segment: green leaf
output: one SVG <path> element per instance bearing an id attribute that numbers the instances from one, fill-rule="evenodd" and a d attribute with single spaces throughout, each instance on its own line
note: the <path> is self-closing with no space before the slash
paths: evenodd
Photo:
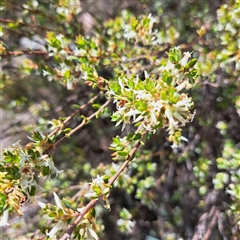
<path id="1" fill-rule="evenodd" d="M 119 151 L 117 152 L 119 156 L 127 156 L 128 154 L 128 152 L 126 151 Z"/>
<path id="2" fill-rule="evenodd" d="M 34 186 L 32 186 L 29 192 L 30 196 L 34 196 L 36 193 L 36 187 Z"/>
<path id="3" fill-rule="evenodd" d="M 109 86 L 109 87 L 116 95 L 120 95 L 121 93 L 121 88 L 117 81 L 111 81 L 108 86 Z"/>
<path id="4" fill-rule="evenodd" d="M 42 172 L 43 175 L 46 176 L 50 175 L 51 174 L 51 170 L 49 166 L 44 166 Z"/>
<path id="5" fill-rule="evenodd" d="M 171 48 L 168 54 L 168 56 L 170 61 L 175 64 L 179 62 L 181 58 L 181 51 L 176 48 Z"/>
<path id="6" fill-rule="evenodd" d="M 147 107 L 147 102 L 143 100 L 139 100 L 134 102 L 137 110 L 141 111 L 142 112 L 146 111 Z"/>
<path id="7" fill-rule="evenodd" d="M 195 57 L 194 59 L 190 60 L 184 68 L 184 70 L 187 70 L 192 67 L 196 64 L 197 60 Z"/>
<path id="8" fill-rule="evenodd" d="M 75 109 L 79 109 L 81 106 L 77 104 L 73 104 L 73 108 Z"/>
<path id="9" fill-rule="evenodd" d="M 35 133 L 34 131 L 32 136 L 34 140 L 38 141 L 42 141 L 43 139 L 41 135 L 37 130 Z"/>
<path id="10" fill-rule="evenodd" d="M 98 109 L 102 106 L 99 104 L 92 104 L 92 106 L 94 109 Z"/>
<path id="11" fill-rule="evenodd" d="M 140 139 L 142 135 L 141 133 L 139 133 L 135 134 L 132 138 L 132 140 L 136 140 L 135 141 Z"/>
<path id="12" fill-rule="evenodd" d="M 166 85 L 171 85 L 173 78 L 169 72 L 165 70 L 164 70 L 162 76 L 162 80 L 166 83 L 168 84 Z"/>
<path id="13" fill-rule="evenodd" d="M 70 133 L 72 129 L 71 128 L 67 128 L 61 131 L 64 132 L 66 134 Z"/>
<path id="14" fill-rule="evenodd" d="M 92 208 L 91 212 L 90 212 L 93 217 L 95 218 L 96 214 L 96 212 L 95 208 Z"/>
<path id="15" fill-rule="evenodd" d="M 67 199 L 63 198 L 62 201 L 66 207 L 71 209 L 75 211 L 77 211 L 76 207 L 73 206 L 72 203 L 70 203 Z"/>
<path id="16" fill-rule="evenodd" d="M 17 180 L 21 178 L 21 174 L 18 172 L 16 172 L 14 176 L 14 179 Z"/>
<path id="17" fill-rule="evenodd" d="M 93 185 L 92 188 L 94 192 L 98 195 L 100 195 L 102 192 L 101 188 L 95 185 Z"/>

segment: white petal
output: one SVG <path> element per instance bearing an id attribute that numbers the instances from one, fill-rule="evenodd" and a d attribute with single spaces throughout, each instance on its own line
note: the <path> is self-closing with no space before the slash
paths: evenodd
<path id="1" fill-rule="evenodd" d="M 3 215 L 0 222 L 0 227 L 5 227 L 11 225 L 8 223 L 9 209 L 8 209 L 4 211 L 3 214 Z"/>
<path id="2" fill-rule="evenodd" d="M 58 208 L 64 209 L 63 208 L 61 202 L 61 201 L 55 192 L 53 192 L 55 202 Z"/>
<path id="3" fill-rule="evenodd" d="M 62 229 L 63 225 L 64 225 L 63 222 L 57 222 L 57 223 L 52 229 L 49 233 L 45 234 L 51 238 L 49 239 L 56 239 L 56 237 L 55 236 L 58 231 Z"/>
<path id="4" fill-rule="evenodd" d="M 46 204 L 40 201 L 38 201 L 38 204 L 42 209 L 45 208 Z"/>

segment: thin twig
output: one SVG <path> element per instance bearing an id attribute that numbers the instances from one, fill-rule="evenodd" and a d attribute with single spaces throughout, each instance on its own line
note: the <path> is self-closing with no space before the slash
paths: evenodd
<path id="1" fill-rule="evenodd" d="M 66 240 L 70 239 L 70 237 L 74 230 L 81 221 L 86 213 L 95 206 L 102 196 L 101 194 L 98 198 L 90 201 L 78 215 L 74 222 L 66 232 L 60 239 L 61 240 Z M 138 142 L 132 149 L 128 155 L 126 160 L 115 174 L 109 179 L 108 184 L 112 186 L 115 181 L 120 175 L 128 165 L 129 163 L 132 159 L 137 150 L 140 146 L 141 145 L 141 141 L 145 136 L 147 132 L 146 130 L 142 135 L 140 140 Z"/>
<path id="2" fill-rule="evenodd" d="M 213 212 L 214 211 L 210 224 L 209 223 L 208 228 L 203 238 L 203 240 L 207 240 L 210 239 L 212 232 L 212 231 L 214 227 L 217 223 L 218 218 L 219 214 L 219 210 L 215 207 L 217 206 L 212 207 L 214 208 Z"/>
<path id="3" fill-rule="evenodd" d="M 204 26 L 205 28 L 205 32 L 203 34 L 199 35 L 189 43 L 187 44 L 182 44 L 180 45 L 180 49 L 183 49 L 181 50 L 191 48 L 194 44 L 198 43 L 198 41 L 202 39 L 206 34 L 210 26 L 206 25 Z"/>
<path id="4" fill-rule="evenodd" d="M 72 118 L 78 114 L 86 107 L 93 102 L 100 96 L 102 92 L 101 92 L 96 95 L 85 104 L 80 107 L 77 112 L 73 113 L 69 116 L 63 121 L 63 125 L 60 127 L 58 127 L 52 131 L 52 132 L 48 134 L 48 137 L 50 137 L 56 133 L 69 122 Z"/>
<path id="5" fill-rule="evenodd" d="M 9 19 L 4 19 L 0 18 L 0 22 L 5 23 L 14 23 L 19 26 L 26 26 L 30 27 L 37 28 L 48 31 L 52 30 L 50 29 L 49 28 L 34 24 L 27 23 L 21 22 L 17 22 L 13 20 Z"/>
<path id="6" fill-rule="evenodd" d="M 79 130 L 84 126 L 92 119 L 102 111 L 111 101 L 112 100 L 109 100 L 107 101 L 94 113 L 90 116 L 85 119 L 86 120 L 83 120 L 81 124 L 80 124 L 69 132 L 68 134 L 64 136 L 56 142 L 53 144 L 47 149 L 42 153 L 44 154 L 42 155 L 47 154 L 58 145 L 65 139 L 69 137 Z"/>
<path id="7" fill-rule="evenodd" d="M 29 51 L 8 51 L 4 53 L 0 54 L 0 57 L 7 57 L 14 56 L 29 55 L 47 55 L 50 53 L 46 51 L 36 50 L 31 50 Z"/>

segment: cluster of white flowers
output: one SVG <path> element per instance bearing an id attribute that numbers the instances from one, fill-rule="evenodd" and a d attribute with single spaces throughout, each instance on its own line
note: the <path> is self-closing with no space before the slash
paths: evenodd
<path id="1" fill-rule="evenodd" d="M 28 147 L 22 147 L 19 142 L 15 143 L 14 143 L 12 147 L 8 148 L 8 152 L 13 152 L 18 159 L 18 164 L 19 168 L 18 172 L 19 178 L 19 184 L 26 195 L 31 196 L 31 191 L 36 191 L 40 192 L 44 189 L 39 186 L 37 182 L 36 173 L 39 172 L 38 177 L 42 177 L 46 178 L 42 172 L 43 169 L 47 167 L 49 168 L 49 175 L 52 171 L 53 172 L 57 175 L 62 172 L 57 169 L 54 165 L 53 161 L 49 155 L 45 154 L 39 157 L 34 156 L 29 153 L 28 152 Z M 40 151 L 39 154 L 40 156 Z"/>
<path id="2" fill-rule="evenodd" d="M 143 18 L 139 21 L 133 17 L 132 22 L 132 23 L 124 25 L 124 36 L 127 40 L 134 39 L 138 42 L 140 41 L 145 44 L 149 44 L 156 40 L 157 31 L 153 31 L 154 23 L 158 23 L 158 19 L 150 14 L 149 15 Z"/>
<path id="3" fill-rule="evenodd" d="M 170 136 L 181 127 L 186 125 L 185 124 L 193 120 L 195 114 L 190 111 L 193 105 L 192 99 L 185 93 L 181 93 L 182 90 L 191 88 L 192 84 L 190 82 L 189 77 L 185 74 L 183 69 L 188 63 L 189 58 L 191 57 L 191 53 L 186 52 L 178 62 L 180 67 L 168 60 L 164 66 L 160 66 L 158 69 L 160 73 L 157 80 L 150 78 L 145 71 L 145 81 L 140 80 L 138 76 L 131 80 L 131 84 L 129 84 L 129 80 L 125 77 L 119 77 L 117 84 L 118 84 L 118 90 L 116 91 L 110 87 L 109 92 L 109 96 L 114 98 L 117 110 L 114 115 L 117 122 L 116 126 L 123 122 L 122 131 L 127 124 L 133 123 L 142 122 L 145 129 L 154 133 L 159 127 L 167 127 Z M 171 80 L 168 82 L 164 81 L 162 74 L 167 73 Z"/>

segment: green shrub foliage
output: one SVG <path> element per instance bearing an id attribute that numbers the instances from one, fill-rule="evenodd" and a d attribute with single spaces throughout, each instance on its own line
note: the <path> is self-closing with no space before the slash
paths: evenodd
<path id="1" fill-rule="evenodd" d="M 96 1 L 96 9 L 92 10 L 90 1 L 14 1 L 1 2 L 2 17 L 1 21 L 1 77 L 3 122 L 2 141 L 10 136 L 13 141 L 21 137 L 22 141 L 16 141 L 2 150 L 0 166 L 0 222 L 4 239 L 112 239 L 112 235 L 118 235 L 120 239 L 210 239 L 235 239 L 239 238 L 240 214 L 240 62 L 240 0 L 212 1 L 134 1 L 125 5 L 114 1 Z M 32 206 L 36 216 L 28 226 L 29 210 Z M 17 216 L 27 221 L 18 223 Z M 28 121 L 22 120 L 26 114 Z M 8 122 L 8 114 L 12 120 Z"/>

